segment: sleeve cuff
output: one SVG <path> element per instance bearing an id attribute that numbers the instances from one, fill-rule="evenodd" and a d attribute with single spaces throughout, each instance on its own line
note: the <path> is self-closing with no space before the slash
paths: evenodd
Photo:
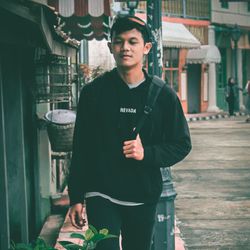
<path id="1" fill-rule="evenodd" d="M 70 195 L 69 197 L 70 201 L 70 206 L 74 205 L 78 203 L 82 203 L 83 205 L 84 201 L 84 197 L 83 196 L 79 197 L 80 196 L 74 196 Z"/>

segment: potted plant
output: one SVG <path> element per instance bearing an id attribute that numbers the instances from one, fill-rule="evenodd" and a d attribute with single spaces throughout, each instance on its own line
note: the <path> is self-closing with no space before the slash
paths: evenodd
<path id="1" fill-rule="evenodd" d="M 89 227 L 84 234 L 77 233 L 73 233 L 69 236 L 72 238 L 79 239 L 83 242 L 82 243 L 81 245 L 68 241 L 59 241 L 60 244 L 67 250 L 90 250 L 95 249 L 98 243 L 102 240 L 108 239 L 109 238 L 113 238 L 118 237 L 109 233 L 108 229 L 102 229 L 98 232 L 92 225 L 89 225 Z"/>
<path id="2" fill-rule="evenodd" d="M 19 243 L 15 244 L 13 241 L 11 244 L 10 250 L 56 250 L 55 248 L 47 246 L 45 242 L 42 238 L 38 237 L 34 242 L 26 244 L 24 243 Z"/>
<path id="3" fill-rule="evenodd" d="M 102 240 L 108 239 L 109 238 L 113 238 L 117 237 L 117 236 L 109 234 L 109 231 L 105 228 L 100 230 L 99 232 L 91 225 L 89 225 L 89 227 L 85 232 L 84 234 L 76 233 L 72 233 L 69 237 L 76 239 L 80 239 L 82 242 L 82 244 L 77 244 L 70 241 L 59 241 L 60 244 L 67 250 L 90 250 L 95 249 L 98 243 Z M 16 243 L 12 242 L 10 250 L 57 250 L 57 249 L 46 245 L 45 241 L 42 238 L 38 237 L 34 242 L 26 244 L 24 243 L 20 243 L 14 244 Z"/>

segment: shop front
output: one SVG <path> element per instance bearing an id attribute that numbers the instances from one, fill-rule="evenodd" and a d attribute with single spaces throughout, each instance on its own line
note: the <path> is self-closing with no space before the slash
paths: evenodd
<path id="1" fill-rule="evenodd" d="M 187 69 L 185 60 L 188 50 L 188 49 L 192 49 L 199 48 L 201 44 L 198 39 L 194 36 L 192 34 L 183 24 L 179 23 L 165 22 L 165 20 L 162 24 L 163 50 L 163 77 L 166 81 L 177 93 L 180 99 L 185 113 L 189 112 L 188 111 L 188 96 Z"/>
<path id="2" fill-rule="evenodd" d="M 203 45 L 198 49 L 192 49 L 188 51 L 186 59 L 187 66 L 187 70 L 188 78 L 187 76 L 188 92 L 188 113 L 196 113 L 209 111 L 213 111 L 214 107 L 216 103 L 215 97 L 216 79 L 215 64 L 220 63 L 221 59 L 220 53 L 218 49 L 215 45 Z"/>

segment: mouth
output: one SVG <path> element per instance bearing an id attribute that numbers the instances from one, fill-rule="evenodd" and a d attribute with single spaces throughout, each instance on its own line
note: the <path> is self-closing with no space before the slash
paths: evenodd
<path id="1" fill-rule="evenodd" d="M 120 54 L 120 58 L 124 59 L 131 58 L 133 56 L 127 55 L 122 54 L 121 56 Z"/>

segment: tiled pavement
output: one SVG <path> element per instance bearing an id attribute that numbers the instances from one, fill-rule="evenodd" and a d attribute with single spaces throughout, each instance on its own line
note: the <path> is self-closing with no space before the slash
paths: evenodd
<path id="1" fill-rule="evenodd" d="M 69 235 L 73 232 L 83 232 L 87 229 L 87 225 L 81 230 L 74 228 L 69 221 L 68 212 L 65 217 L 63 217 L 59 215 L 53 215 L 49 217 L 42 230 L 40 236 L 44 238 L 49 243 L 57 241 L 55 245 L 55 248 L 59 250 L 64 249 L 58 242 L 58 241 L 63 240 L 69 240 Z M 188 114 L 187 113 L 186 118 L 188 122 L 194 122 L 202 120 L 218 119 L 225 118 L 229 117 L 227 113 L 200 113 L 198 114 Z M 176 225 L 175 232 L 175 250 L 185 250 L 184 243 L 180 236 L 180 232 L 178 227 Z M 56 204 L 55 205 L 60 207 L 60 205 L 65 208 L 65 207 L 68 208 L 68 204 L 67 195 L 66 198 L 62 199 L 62 204 Z M 52 224 L 62 225 L 61 228 L 55 229 L 54 230 Z M 246 115 L 245 114 L 244 112 L 238 112 L 240 113 L 236 113 L 236 116 Z M 79 243 L 79 241 L 70 239 L 70 241 L 74 241 L 75 243 Z M 63 224 L 62 222 L 63 218 L 64 220 Z"/>
<path id="2" fill-rule="evenodd" d="M 74 239 L 70 238 L 70 234 L 74 232 L 80 233 L 84 233 L 87 228 L 87 224 L 84 226 L 82 230 L 77 229 L 71 225 L 70 218 L 69 220 L 68 212 L 67 215 L 66 214 L 65 219 L 62 227 L 61 228 L 57 238 L 57 242 L 55 245 L 55 248 L 59 250 L 63 250 L 64 249 L 58 242 L 59 241 L 61 241 L 68 240 L 77 244 L 81 244 L 81 241 L 77 239 Z M 180 236 L 180 232 L 177 226 L 175 229 L 175 246 L 176 244 L 175 250 L 185 250 L 184 246 L 184 242 L 182 240 Z M 83 217 L 85 218 L 84 214 Z"/>
<path id="3" fill-rule="evenodd" d="M 74 232 L 75 233 L 84 233 L 87 229 L 87 224 L 84 226 L 82 230 L 76 228 L 72 226 L 67 212 L 63 226 L 62 226 L 57 239 L 57 243 L 56 242 L 55 248 L 59 250 L 63 250 L 64 249 L 58 242 L 59 241 L 69 241 L 73 242 L 77 244 L 81 244 L 82 243 L 80 239 L 74 239 L 70 238 L 70 234 Z M 83 216 L 85 217 L 84 214 Z"/>

